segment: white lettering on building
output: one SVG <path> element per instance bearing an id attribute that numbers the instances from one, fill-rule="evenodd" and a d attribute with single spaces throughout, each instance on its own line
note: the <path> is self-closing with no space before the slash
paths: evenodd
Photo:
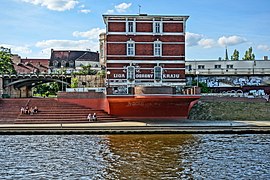
<path id="1" fill-rule="evenodd" d="M 113 77 L 116 78 L 125 78 L 125 74 L 114 74 Z"/>
<path id="2" fill-rule="evenodd" d="M 176 79 L 180 78 L 180 74 L 163 74 L 163 79 Z"/>
<path id="3" fill-rule="evenodd" d="M 139 79 L 152 79 L 153 78 L 153 74 L 136 74 L 135 77 Z"/>

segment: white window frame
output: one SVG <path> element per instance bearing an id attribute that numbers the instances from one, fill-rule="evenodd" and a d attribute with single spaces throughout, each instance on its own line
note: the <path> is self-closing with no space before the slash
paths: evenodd
<path id="1" fill-rule="evenodd" d="M 215 66 L 214 64 L 214 69 L 221 69 L 221 65 L 220 64 L 216 64 Z"/>
<path id="2" fill-rule="evenodd" d="M 135 56 L 135 42 L 131 40 L 130 40 L 128 41 L 127 42 L 127 47 L 126 45 L 127 50 L 126 54 L 128 55 L 126 56 Z"/>
<path id="3" fill-rule="evenodd" d="M 154 56 L 158 57 L 162 56 L 162 42 L 158 40 L 156 41 L 155 41 L 153 45 L 154 45 L 154 49 L 153 47 L 154 52 Z"/>
<path id="4" fill-rule="evenodd" d="M 153 33 L 157 34 L 161 34 L 163 32 L 162 29 L 163 29 L 162 26 L 162 22 L 160 21 L 154 21 L 153 24 Z"/>
<path id="5" fill-rule="evenodd" d="M 135 67 L 133 66 L 128 66 L 127 69 L 127 78 L 128 80 L 132 80 L 132 82 L 135 78 Z"/>
<path id="6" fill-rule="evenodd" d="M 126 33 L 131 34 L 131 33 L 135 33 L 136 26 L 134 25 L 136 25 L 135 22 L 136 21 L 127 20 L 126 23 Z M 130 26 L 131 27 L 133 28 L 131 30 Z M 132 26 L 129 25 L 131 24 Z"/>
<path id="7" fill-rule="evenodd" d="M 157 82 L 158 81 L 162 80 L 162 75 L 163 71 L 161 66 L 155 66 L 154 69 L 154 78 Z M 160 69 L 160 72 L 156 70 L 159 69 Z"/>
<path id="8" fill-rule="evenodd" d="M 198 65 L 198 69 L 205 69 L 205 65 Z"/>

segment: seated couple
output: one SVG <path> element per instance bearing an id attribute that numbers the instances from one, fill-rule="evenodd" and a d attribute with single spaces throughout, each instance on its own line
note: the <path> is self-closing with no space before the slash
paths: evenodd
<path id="1" fill-rule="evenodd" d="M 90 114 L 88 114 L 87 119 L 89 121 L 97 121 L 97 117 L 95 112 L 93 115 L 93 116 Z"/>

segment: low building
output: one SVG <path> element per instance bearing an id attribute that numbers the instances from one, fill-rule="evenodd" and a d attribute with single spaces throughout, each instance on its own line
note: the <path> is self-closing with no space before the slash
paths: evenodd
<path id="1" fill-rule="evenodd" d="M 236 88 L 240 89 L 245 86 L 254 87 L 265 89 L 264 86 L 267 87 L 270 85 L 270 61 L 266 60 L 239 60 L 235 61 L 231 60 L 202 60 L 186 61 L 186 76 L 187 84 L 190 85 L 195 81 L 207 83 L 208 87 L 215 89 L 215 91 L 219 91 L 218 88 L 222 89 L 222 91 L 231 88 Z"/>
<path id="2" fill-rule="evenodd" d="M 32 58 L 30 59 L 27 58 L 23 59 L 19 56 L 17 55 L 12 55 L 12 59 L 13 65 L 18 75 L 19 74 L 46 74 L 50 73 L 49 66 L 49 59 L 36 59 Z"/>
<path id="3" fill-rule="evenodd" d="M 51 53 L 51 57 L 49 61 L 49 65 L 53 73 L 54 72 L 59 72 L 57 71 L 63 69 L 67 72 L 65 73 L 70 73 L 78 70 L 83 66 L 91 65 L 92 69 L 94 69 L 99 70 L 101 67 L 99 61 L 99 53 L 97 52 L 85 51 L 65 50 L 54 50 L 52 49 Z"/>

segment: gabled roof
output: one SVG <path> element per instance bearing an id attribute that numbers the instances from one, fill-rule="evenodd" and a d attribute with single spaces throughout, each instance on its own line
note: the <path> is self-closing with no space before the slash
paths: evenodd
<path id="1" fill-rule="evenodd" d="M 84 51 L 65 50 L 52 50 L 51 55 L 50 61 L 51 60 L 59 60 L 76 61 L 90 61 L 99 62 L 99 54 L 98 52 Z"/>

